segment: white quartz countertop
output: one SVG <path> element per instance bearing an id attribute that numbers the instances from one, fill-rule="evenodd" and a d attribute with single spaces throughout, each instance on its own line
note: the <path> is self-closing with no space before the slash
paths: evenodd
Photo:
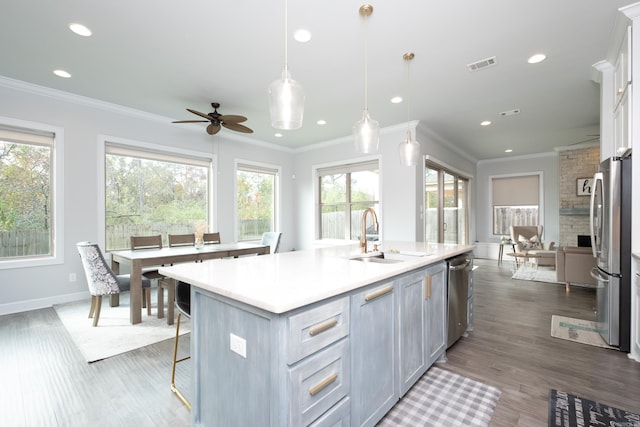
<path id="1" fill-rule="evenodd" d="M 348 259 L 362 255 L 357 244 L 328 247 L 258 256 L 247 256 L 234 259 L 219 259 L 196 263 L 185 263 L 159 269 L 160 273 L 206 290 L 253 306 L 277 314 L 293 310 L 358 288 L 385 279 L 473 250 L 474 246 L 466 245 L 429 244 L 416 242 L 385 242 L 382 251 L 389 255 L 402 258 L 403 262 L 389 263 L 361 262 Z"/>

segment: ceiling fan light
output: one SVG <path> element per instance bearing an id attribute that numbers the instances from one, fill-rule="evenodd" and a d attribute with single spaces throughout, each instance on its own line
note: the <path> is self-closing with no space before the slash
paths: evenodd
<path id="1" fill-rule="evenodd" d="M 292 79 L 288 70 L 284 69 L 282 73 L 282 78 L 274 81 L 270 85 L 268 89 L 271 123 L 274 128 L 287 130 L 300 128 L 302 126 L 305 98 L 302 86 L 296 81 Z"/>
<path id="2" fill-rule="evenodd" d="M 372 153 L 378 151 L 379 139 L 379 123 L 375 120 L 371 119 L 366 108 L 363 113 L 362 119 L 354 123 L 353 130 L 356 152 L 361 153 Z"/>
<path id="3" fill-rule="evenodd" d="M 420 144 L 418 142 L 411 139 L 411 135 L 409 131 L 407 131 L 406 139 L 399 144 L 398 149 L 400 157 L 401 164 L 405 166 L 413 166 L 417 165 L 421 150 Z"/>

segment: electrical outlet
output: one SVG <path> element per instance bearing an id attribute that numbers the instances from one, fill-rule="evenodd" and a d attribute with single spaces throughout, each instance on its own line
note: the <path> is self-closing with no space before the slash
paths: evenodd
<path id="1" fill-rule="evenodd" d="M 232 351 L 245 358 L 246 358 L 246 340 L 233 334 L 234 333 L 230 333 L 230 347 L 231 351 Z"/>
<path id="2" fill-rule="evenodd" d="M 70 273 L 69 276 L 69 282 L 75 282 L 77 279 L 76 273 Z"/>

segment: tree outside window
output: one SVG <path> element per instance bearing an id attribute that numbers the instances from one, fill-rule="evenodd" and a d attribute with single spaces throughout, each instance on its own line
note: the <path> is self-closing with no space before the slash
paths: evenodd
<path id="1" fill-rule="evenodd" d="M 278 177 L 278 169 L 271 167 L 246 164 L 238 164 L 237 169 L 236 197 L 237 211 L 237 229 L 238 241 L 260 240 L 264 232 L 276 231 L 276 216 Z"/>
<path id="2" fill-rule="evenodd" d="M 53 256 L 53 226 L 52 221 L 53 209 L 52 184 L 53 134 L 43 135 L 13 130 L 0 129 L 0 260 L 45 256 Z"/>

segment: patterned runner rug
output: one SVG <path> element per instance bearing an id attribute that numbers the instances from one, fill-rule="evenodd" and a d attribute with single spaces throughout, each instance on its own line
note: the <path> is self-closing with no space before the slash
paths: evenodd
<path id="1" fill-rule="evenodd" d="M 436 367 L 431 367 L 423 376 L 385 416 L 377 426 L 420 426 L 447 427 L 488 426 L 501 393 L 499 389 Z"/>
<path id="2" fill-rule="evenodd" d="M 623 410 L 618 408 L 612 407 L 557 390 L 551 389 L 549 395 L 549 406 L 548 427 L 586 427 L 607 426 L 630 427 L 640 427 L 640 415 Z"/>

